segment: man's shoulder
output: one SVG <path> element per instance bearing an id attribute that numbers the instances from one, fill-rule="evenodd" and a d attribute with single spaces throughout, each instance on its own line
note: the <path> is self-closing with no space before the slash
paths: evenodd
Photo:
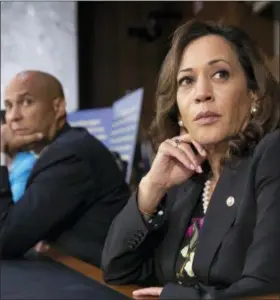
<path id="1" fill-rule="evenodd" d="M 85 148 L 91 148 L 100 144 L 100 142 L 97 138 L 92 135 L 84 128 L 74 127 L 70 127 L 67 131 L 59 136 L 59 137 L 48 147 L 54 149 L 52 150 L 58 149 L 60 152 L 62 148 L 65 152 L 67 149 L 80 152 L 78 151 Z"/>
<path id="2" fill-rule="evenodd" d="M 80 127 L 70 127 L 66 132 L 62 134 L 57 138 L 55 142 L 61 145 L 66 144 L 73 143 L 75 144 L 80 142 L 81 141 L 92 143 L 95 143 L 99 141 L 84 128 Z"/>
<path id="3" fill-rule="evenodd" d="M 80 158 L 88 160 L 88 159 L 93 160 L 95 156 L 101 154 L 106 156 L 106 154 L 111 152 L 95 137 L 89 133 L 86 129 L 82 128 L 74 127 L 70 127 L 67 131 L 60 135 L 52 144 L 47 147 L 46 152 L 43 156 L 50 158 L 52 156 L 53 159 L 60 158 L 71 155 L 79 156 Z"/>

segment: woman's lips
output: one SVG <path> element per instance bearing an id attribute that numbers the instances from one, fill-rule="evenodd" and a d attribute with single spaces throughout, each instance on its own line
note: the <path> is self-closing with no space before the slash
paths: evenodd
<path id="1" fill-rule="evenodd" d="M 212 124 L 216 122 L 217 122 L 220 117 L 221 116 L 212 116 L 210 117 L 204 117 L 197 120 L 196 122 L 202 125 L 207 125 Z"/>
<path id="2" fill-rule="evenodd" d="M 222 116 L 218 114 L 210 111 L 205 111 L 207 112 L 202 112 L 198 113 L 194 119 L 194 121 L 202 125 L 208 125 L 214 123 L 219 120 L 219 118 Z"/>

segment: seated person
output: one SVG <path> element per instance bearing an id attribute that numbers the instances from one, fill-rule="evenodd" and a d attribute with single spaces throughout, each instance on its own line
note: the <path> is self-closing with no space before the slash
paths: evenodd
<path id="1" fill-rule="evenodd" d="M 103 144 L 82 128 L 71 128 L 66 121 L 66 113 L 63 89 L 58 80 L 50 74 L 38 71 L 23 71 L 15 76 L 6 88 L 4 95 L 4 101 L 6 109 L 6 124 L 1 126 L 1 158 L 0 179 L 0 251 L 2 259 L 11 259 L 20 257 L 39 242 L 44 241 L 53 244 L 66 253 L 87 261 L 94 264 L 99 265 L 104 241 L 109 227 L 113 219 L 126 203 L 130 193 L 112 154 Z M 8 171 L 5 165 L 5 156 L 11 156 L 20 151 L 33 151 L 38 157 L 29 177 L 24 194 L 17 203 L 13 203 L 8 177 Z"/>
<path id="2" fill-rule="evenodd" d="M 31 172 L 35 162 L 36 162 L 36 157 L 33 153 L 29 152 L 18 152 L 12 159 L 8 169 L 9 169 L 9 179 L 12 196 L 14 202 L 16 202 L 21 198 L 24 193 L 27 181 Z"/>
<path id="3" fill-rule="evenodd" d="M 106 240 L 102 257 L 102 265 L 105 281 L 114 284 L 141 283 L 149 287 L 134 291 L 134 298 L 154 295 L 164 299 L 227 299 L 231 297 L 242 297 L 280 292 L 280 104 L 279 85 L 269 71 L 259 50 L 244 32 L 234 27 L 205 22 L 193 21 L 185 24 L 176 30 L 170 50 L 163 64 L 158 83 L 156 116 L 152 132 L 157 153 L 150 170 L 140 183 L 138 189 L 118 216 L 114 219 Z M 185 128 L 180 136 L 180 126 Z"/>

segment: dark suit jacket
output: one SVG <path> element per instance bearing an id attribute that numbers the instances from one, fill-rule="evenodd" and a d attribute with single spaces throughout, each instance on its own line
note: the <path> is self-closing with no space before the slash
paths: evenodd
<path id="1" fill-rule="evenodd" d="M 172 188 L 163 202 L 165 209 L 163 217 L 158 215 L 150 227 L 144 222 L 137 208 L 137 193 L 131 197 L 126 206 L 113 222 L 107 237 L 102 256 L 102 265 L 105 281 L 112 283 L 140 283 L 165 286 L 161 295 L 161 299 L 212 299 L 280 292 L 280 130 L 276 130 L 262 139 L 255 149 L 253 153 L 224 167 L 218 183 L 212 197 L 200 234 L 193 264 L 194 272 L 198 280 L 197 285 L 183 286 L 177 283 L 175 272 L 175 264 L 181 242 L 195 206 L 200 199 L 205 179 L 203 174 L 195 176 L 182 185 Z M 232 206 L 228 205 L 227 199 L 231 196 L 235 198 Z"/>
<path id="2" fill-rule="evenodd" d="M 1 167 L 0 174 L 0 235 L 1 255 L 2 259 L 11 259 L 22 255 L 41 240 L 46 240 L 54 243 L 68 253 L 95 264 L 99 265 L 102 250 L 106 235 L 112 220 L 125 205 L 130 195 L 129 190 L 117 165 L 112 154 L 106 147 L 83 128 L 71 128 L 67 123 L 54 141 L 43 150 L 30 175 L 24 195 L 16 204 L 13 203 L 9 186 L 7 167 Z"/>

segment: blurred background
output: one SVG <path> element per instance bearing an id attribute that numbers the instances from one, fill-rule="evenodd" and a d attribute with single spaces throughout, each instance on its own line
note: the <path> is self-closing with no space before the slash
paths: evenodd
<path id="1" fill-rule="evenodd" d="M 80 110 L 110 107 L 119 99 L 140 88 L 143 89 L 142 99 L 137 129 L 133 141 L 134 150 L 132 154 L 134 181 L 138 181 L 148 164 L 151 157 L 151 151 L 146 142 L 147 131 L 154 114 L 154 96 L 158 72 L 169 47 L 171 35 L 175 28 L 182 23 L 195 17 L 204 20 L 220 21 L 241 27 L 257 41 L 266 55 L 273 73 L 279 78 L 279 43 L 280 1 L 192 1 L 124 2 L 62 2 L 26 2 L 1 2 L 1 109 L 3 105 L 2 92 L 9 80 L 19 71 L 26 69 L 38 69 L 49 72 L 56 76 L 63 84 L 68 102 L 67 107 L 69 113 Z"/>

